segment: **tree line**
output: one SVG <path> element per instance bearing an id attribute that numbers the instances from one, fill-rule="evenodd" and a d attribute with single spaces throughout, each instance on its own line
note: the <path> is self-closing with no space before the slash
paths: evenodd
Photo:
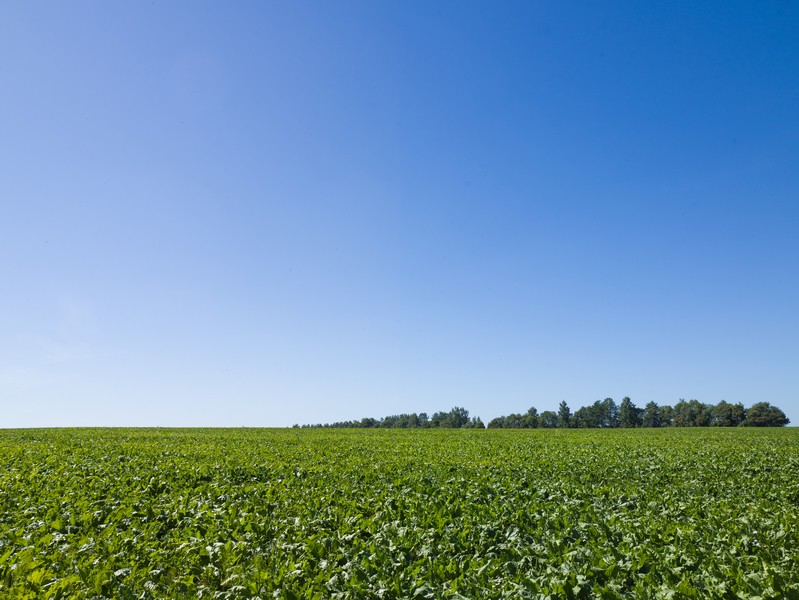
<path id="1" fill-rule="evenodd" d="M 782 410 L 766 402 L 757 402 L 747 409 L 740 403 L 730 404 L 723 400 L 715 405 L 703 403 L 693 399 L 688 401 L 681 399 L 673 406 L 649 402 L 643 407 L 637 407 L 628 396 L 618 404 L 611 398 L 606 398 L 572 412 L 567 403 L 563 400 L 556 411 L 544 411 L 540 413 L 533 406 L 524 414 L 513 414 L 493 418 L 488 424 L 488 428 L 605 428 L 706 427 L 710 426 L 723 427 L 774 427 L 785 426 L 790 422 Z M 368 417 L 362 419 L 320 424 L 293 425 L 297 428 L 486 428 L 480 417 L 470 417 L 467 409 L 457 406 L 446 412 L 440 411 L 428 416 L 426 412 L 392 415 L 377 419 Z"/>
<path id="2" fill-rule="evenodd" d="M 480 417 L 469 418 L 469 411 L 464 408 L 455 406 L 449 412 L 437 411 L 430 418 L 426 412 L 418 413 L 392 415 L 377 419 L 368 417 L 364 419 L 321 424 L 295 425 L 293 427 L 310 428 L 477 428 L 481 429 L 486 428 Z"/>
<path id="3" fill-rule="evenodd" d="M 663 405 L 650 401 L 642 408 L 635 405 L 628 396 L 618 404 L 611 398 L 597 401 L 572 412 L 565 400 L 561 402 L 557 411 L 544 411 L 539 414 L 536 408 L 532 406 L 525 414 L 512 414 L 495 418 L 488 423 L 488 428 L 607 428 L 664 427 L 706 427 L 710 426 L 727 427 L 745 426 L 758 427 L 774 427 L 785 426 L 790 422 L 781 409 L 766 402 L 757 402 L 747 409 L 741 403 L 731 404 L 723 400 L 715 405 L 703 403 L 693 399 L 686 402 L 683 398 L 673 406 Z"/>

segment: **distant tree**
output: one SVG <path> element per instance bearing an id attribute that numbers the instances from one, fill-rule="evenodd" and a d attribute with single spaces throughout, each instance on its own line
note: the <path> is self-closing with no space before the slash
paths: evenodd
<path id="1" fill-rule="evenodd" d="M 706 404 L 693 399 L 689 402 L 694 418 L 694 426 L 699 427 L 705 427 L 710 426 L 712 419 L 712 405 Z"/>
<path id="2" fill-rule="evenodd" d="M 619 426 L 618 407 L 612 398 L 609 397 L 600 402 L 598 400 L 594 405 L 598 415 L 599 427 L 608 428 L 614 428 Z"/>
<path id="3" fill-rule="evenodd" d="M 485 427 L 480 417 L 472 417 L 471 420 L 466 423 L 463 427 L 473 429 L 484 429 Z"/>
<path id="4" fill-rule="evenodd" d="M 516 413 L 512 413 L 505 418 L 505 427 L 508 428 L 517 429 L 522 427 L 522 415 Z"/>
<path id="5" fill-rule="evenodd" d="M 672 425 L 675 427 L 684 427 L 686 422 L 686 418 L 684 416 L 687 403 L 682 397 L 677 403 L 675 403 L 672 409 Z"/>
<path id="6" fill-rule="evenodd" d="M 537 410 L 533 407 L 527 411 L 524 415 L 516 413 L 512 413 L 506 416 L 497 417 L 489 421 L 488 428 L 505 428 L 509 429 L 528 428 L 535 428 L 539 426 L 539 416 Z"/>
<path id="7" fill-rule="evenodd" d="M 604 427 L 606 422 L 605 413 L 605 407 L 601 401 L 597 400 L 586 408 L 583 427 L 596 428 Z"/>
<path id="8" fill-rule="evenodd" d="M 746 418 L 746 411 L 741 403 L 734 404 L 730 404 L 723 400 L 710 410 L 712 414 L 711 421 L 711 425 L 722 427 L 734 427 L 740 425 Z"/>
<path id="9" fill-rule="evenodd" d="M 562 428 L 566 428 L 570 426 L 571 416 L 572 418 L 571 411 L 568 405 L 565 401 L 561 401 L 559 405 L 558 414 L 558 427 Z"/>
<path id="10" fill-rule="evenodd" d="M 591 407 L 581 407 L 572 415 L 571 422 L 572 427 L 577 428 L 586 428 L 597 427 Z"/>
<path id="11" fill-rule="evenodd" d="M 712 407 L 693 399 L 687 402 L 683 399 L 681 399 L 674 407 L 674 425 L 680 427 L 704 427 L 710 425 L 712 418 Z"/>
<path id="12" fill-rule="evenodd" d="M 499 429 L 504 428 L 505 421 L 505 417 L 501 416 L 491 419 L 488 423 L 487 428 L 491 429 L 495 429 L 495 428 Z"/>
<path id="13" fill-rule="evenodd" d="M 688 404 L 684 399 L 680 399 L 674 406 L 674 412 L 673 423 L 675 427 L 685 427 L 692 426 L 693 422 L 693 416 L 690 412 L 690 408 Z"/>
<path id="14" fill-rule="evenodd" d="M 539 426 L 545 428 L 556 428 L 558 425 L 558 416 L 556 412 L 550 411 L 545 411 L 540 414 L 539 420 Z"/>
<path id="15" fill-rule="evenodd" d="M 469 411 L 464 408 L 456 406 L 452 408 L 449 414 L 449 420 L 451 427 L 458 428 L 466 426 L 469 422 Z"/>
<path id="16" fill-rule="evenodd" d="M 608 405 L 603 401 L 597 400 L 592 404 L 582 409 L 581 422 L 580 427 L 596 428 L 607 428 L 610 421 L 608 414 Z"/>
<path id="17" fill-rule="evenodd" d="M 650 401 L 646 405 L 641 416 L 641 425 L 644 427 L 661 427 L 662 423 L 661 410 L 657 403 Z"/>
<path id="18" fill-rule="evenodd" d="M 531 407 L 525 414 L 520 417 L 520 426 L 523 428 L 537 428 L 539 425 L 539 417 L 537 409 L 535 407 Z"/>
<path id="19" fill-rule="evenodd" d="M 748 409 L 745 421 L 741 423 L 745 426 L 758 427 L 777 427 L 787 425 L 790 421 L 781 409 L 766 402 L 759 402 L 754 404 Z"/>
<path id="20" fill-rule="evenodd" d="M 664 405 L 660 407 L 661 422 L 661 426 L 663 427 L 674 426 L 674 408 L 669 405 Z"/>
<path id="21" fill-rule="evenodd" d="M 619 405 L 618 414 L 618 418 L 620 427 L 627 428 L 639 427 L 641 424 L 641 409 L 637 408 L 629 397 L 624 397 Z"/>
<path id="22" fill-rule="evenodd" d="M 455 406 L 447 413 L 441 411 L 434 413 L 430 421 L 430 426 L 436 428 L 461 428 L 465 426 L 469 423 L 469 411 L 464 408 Z"/>

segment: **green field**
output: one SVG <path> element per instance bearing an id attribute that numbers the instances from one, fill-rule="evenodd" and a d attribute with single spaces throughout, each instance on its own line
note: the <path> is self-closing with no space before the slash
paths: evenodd
<path id="1" fill-rule="evenodd" d="M 695 598 L 799 598 L 799 429 L 745 430 L 736 429 L 601 430 L 172 430 L 148 429 L 0 430 L 0 598 Z"/>

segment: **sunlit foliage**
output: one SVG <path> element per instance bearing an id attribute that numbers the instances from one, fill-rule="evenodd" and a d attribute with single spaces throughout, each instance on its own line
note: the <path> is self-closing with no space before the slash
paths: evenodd
<path id="1" fill-rule="evenodd" d="M 792 429 L 673 429 L 383 430 L 288 429 L 284 430 L 44 430 L 0 431 L 0 598 L 139 598 L 799 598 L 799 431 Z"/>

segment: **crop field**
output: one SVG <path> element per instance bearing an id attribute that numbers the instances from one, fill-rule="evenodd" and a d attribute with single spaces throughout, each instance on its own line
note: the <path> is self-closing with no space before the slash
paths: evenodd
<path id="1" fill-rule="evenodd" d="M 707 429 L 629 430 L 472 430 L 65 429 L 0 431 L 0 598 L 388 598 L 799 598 L 799 430 Z"/>

